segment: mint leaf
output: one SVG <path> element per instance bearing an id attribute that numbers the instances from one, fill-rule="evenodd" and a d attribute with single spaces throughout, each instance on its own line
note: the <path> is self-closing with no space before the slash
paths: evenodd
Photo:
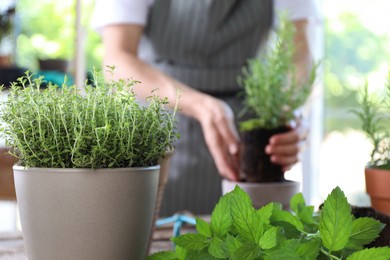
<path id="1" fill-rule="evenodd" d="M 315 223 L 313 216 L 314 210 L 314 206 L 304 206 L 300 211 L 298 214 L 299 219 L 304 223 L 310 225 L 316 224 Z"/>
<path id="2" fill-rule="evenodd" d="M 219 200 L 219 201 L 214 209 L 212 213 L 211 220 L 211 229 L 214 234 L 221 238 L 225 236 L 229 229 L 232 224 L 232 218 L 230 212 L 231 196 L 233 195 L 230 193 L 225 195 Z"/>
<path id="3" fill-rule="evenodd" d="M 171 242 L 172 241 L 177 245 L 185 249 L 199 251 L 206 247 L 209 243 L 206 236 L 205 236 L 201 234 L 196 234 L 188 233 L 190 234 L 185 234 L 178 237 L 171 238 Z"/>
<path id="4" fill-rule="evenodd" d="M 376 238 L 377 238 L 384 227 L 384 224 L 372 218 L 367 217 L 363 217 L 361 218 L 355 219 L 352 223 L 352 230 L 347 247 L 358 248 L 371 242 Z"/>
<path id="5" fill-rule="evenodd" d="M 290 207 L 293 212 L 297 215 L 299 215 L 299 213 L 301 210 L 306 204 L 302 193 L 296 193 L 290 200 Z"/>
<path id="6" fill-rule="evenodd" d="M 176 253 L 171 251 L 168 251 L 164 252 L 158 252 L 151 255 L 147 257 L 147 260 L 181 260 L 181 258 L 176 257 Z"/>
<path id="7" fill-rule="evenodd" d="M 187 250 L 181 247 L 176 245 L 175 248 L 176 255 L 178 259 L 183 260 L 187 259 L 186 258 Z"/>
<path id="8" fill-rule="evenodd" d="M 264 259 L 267 260 L 287 260 L 285 259 L 292 260 L 302 260 L 302 259 L 297 253 L 292 250 L 288 248 L 286 248 L 280 247 L 280 248 L 273 250 L 272 250 L 265 252 L 265 256 Z"/>
<path id="9" fill-rule="evenodd" d="M 259 246 L 251 243 L 248 243 L 244 244 L 235 252 L 231 258 L 231 259 L 236 260 L 250 260 L 257 259 L 261 254 L 261 250 Z"/>
<path id="10" fill-rule="evenodd" d="M 257 210 L 256 214 L 257 216 L 260 220 L 260 222 L 266 225 L 270 224 L 270 219 L 275 206 L 274 203 L 268 203 L 268 204 L 262 207 L 258 210 Z"/>
<path id="11" fill-rule="evenodd" d="M 321 216 L 319 228 L 323 245 L 330 251 L 338 251 L 344 248 L 347 243 L 351 233 L 352 227 L 352 222 L 351 209 L 346 198 L 344 194 L 339 187 L 336 187 L 327 198 L 324 203 L 324 205 L 321 212 Z"/>
<path id="12" fill-rule="evenodd" d="M 201 250 L 203 251 L 188 251 L 186 256 L 185 260 L 215 260 L 215 257 L 211 256 L 206 249 Z"/>
<path id="13" fill-rule="evenodd" d="M 228 256 L 233 256 L 234 254 L 242 245 L 241 241 L 238 238 L 231 236 L 229 233 L 226 238 L 226 242 L 225 245 Z"/>
<path id="14" fill-rule="evenodd" d="M 210 254 L 211 255 L 216 258 L 221 258 L 225 259 L 227 257 L 223 249 L 223 240 L 217 237 L 213 237 L 210 242 L 210 247 L 209 245 L 208 251 Z"/>
<path id="15" fill-rule="evenodd" d="M 252 205 L 248 205 L 247 201 L 243 200 L 241 196 L 233 195 L 231 198 L 231 212 L 237 232 L 246 239 L 257 244 L 259 243 L 260 239 L 263 234 L 263 226 Z"/>
<path id="16" fill-rule="evenodd" d="M 315 240 L 303 241 L 301 242 L 296 251 L 300 256 L 307 260 L 316 259 L 320 251 L 321 241 L 318 239 L 313 239 Z"/>
<path id="17" fill-rule="evenodd" d="M 271 221 L 274 222 L 284 222 L 288 223 L 292 225 L 298 230 L 303 230 L 303 225 L 301 221 L 295 216 L 290 213 L 291 212 L 280 210 L 274 210 L 271 217 Z"/>
<path id="18" fill-rule="evenodd" d="M 388 247 L 382 247 L 380 248 L 373 248 L 367 249 L 360 251 L 354 253 L 348 257 L 347 256 L 347 260 L 368 260 L 366 259 L 375 260 L 386 260 L 390 259 L 390 248 Z"/>
<path id="19" fill-rule="evenodd" d="M 251 198 L 249 196 L 242 188 L 237 185 L 236 185 L 234 190 L 230 193 L 240 197 L 244 202 L 252 206 L 253 205 L 252 202 Z"/>
<path id="20" fill-rule="evenodd" d="M 276 246 L 277 244 L 278 227 L 272 227 L 266 231 L 261 238 L 259 244 L 262 249 L 267 250 L 265 249 L 270 249 Z"/>
<path id="21" fill-rule="evenodd" d="M 196 228 L 199 233 L 207 237 L 211 237 L 212 236 L 212 232 L 211 229 L 210 224 L 204 220 L 199 218 L 196 218 Z"/>

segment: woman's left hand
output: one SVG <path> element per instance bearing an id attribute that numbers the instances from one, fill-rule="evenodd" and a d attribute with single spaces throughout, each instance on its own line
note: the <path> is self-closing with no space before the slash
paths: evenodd
<path id="1" fill-rule="evenodd" d="M 303 150 L 306 144 L 306 140 L 308 133 L 308 129 L 306 125 L 299 120 L 296 124 L 292 124 L 289 126 L 291 130 L 287 132 L 279 134 L 274 135 L 270 138 L 269 143 L 265 148 L 265 152 L 271 156 L 271 161 L 282 166 L 284 171 L 291 169 L 293 165 L 299 161 L 299 155 Z"/>

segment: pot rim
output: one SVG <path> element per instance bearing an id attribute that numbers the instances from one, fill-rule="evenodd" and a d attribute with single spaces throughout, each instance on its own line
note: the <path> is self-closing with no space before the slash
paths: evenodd
<path id="1" fill-rule="evenodd" d="M 56 172 L 82 172 L 80 173 L 95 172 L 97 173 L 102 172 L 119 172 L 140 171 L 147 171 L 158 170 L 160 169 L 160 165 L 149 166 L 143 167 L 133 167 L 111 168 L 101 168 L 97 169 L 85 168 L 50 168 L 30 167 L 26 167 L 17 165 L 13 165 L 13 170 L 23 171 L 36 172 L 45 172 L 47 171 L 55 173 Z"/>
<path id="2" fill-rule="evenodd" d="M 282 182 L 241 182 L 231 181 L 227 179 L 223 179 L 223 182 L 228 182 L 242 186 L 242 185 L 247 186 L 257 187 L 260 186 L 268 186 L 266 187 L 273 186 L 277 187 L 284 186 L 293 186 L 300 185 L 300 182 L 296 181 L 288 180 L 286 180 Z"/>

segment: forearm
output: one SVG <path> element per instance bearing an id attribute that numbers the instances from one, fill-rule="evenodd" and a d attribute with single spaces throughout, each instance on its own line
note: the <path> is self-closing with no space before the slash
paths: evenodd
<path id="1" fill-rule="evenodd" d="M 139 59 L 133 53 L 123 50 L 118 50 L 120 51 L 111 52 L 104 57 L 104 65 L 112 66 L 113 64 L 116 68 L 114 74 L 106 73 L 107 78 L 113 77 L 116 78 L 132 78 L 141 82 L 134 87 L 134 90 L 140 98 L 145 98 L 150 96 L 152 91 L 157 89 L 156 94 L 163 98 L 167 98 L 171 106 L 174 106 L 177 100 L 178 95 L 180 96 L 179 100 L 179 109 L 182 113 L 197 119 L 200 117 L 202 106 L 210 97 L 184 84 L 161 72 Z"/>
<path id="2" fill-rule="evenodd" d="M 307 34 L 307 28 L 308 24 L 307 20 L 299 20 L 294 22 L 295 30 L 294 41 L 294 45 L 295 53 L 294 51 L 293 61 L 295 65 L 296 69 L 296 76 L 298 81 L 302 83 L 306 81 L 310 78 L 310 74 L 313 67 L 313 58 L 311 54 Z"/>

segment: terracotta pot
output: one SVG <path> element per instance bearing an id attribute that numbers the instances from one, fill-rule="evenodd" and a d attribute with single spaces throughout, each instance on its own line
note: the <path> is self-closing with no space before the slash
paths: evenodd
<path id="1" fill-rule="evenodd" d="M 25 168 L 18 166 L 13 166 L 14 171 L 16 190 L 21 223 L 27 254 L 29 260 L 51 260 L 88 259 L 101 260 L 112 259 L 119 260 L 132 259 L 136 260 L 145 258 L 154 211 L 160 167 L 101 169 L 94 170 L 88 169 L 71 169 Z"/>
<path id="2" fill-rule="evenodd" d="M 0 200 L 16 200 L 16 196 L 14 184 L 14 178 L 12 172 L 12 166 L 16 163 L 17 159 L 13 156 L 9 154 L 7 154 L 9 150 L 9 149 L 4 147 L 0 147 Z"/>
<path id="3" fill-rule="evenodd" d="M 390 215 L 390 190 L 389 186 L 390 182 L 390 170 L 387 170 L 367 167 L 365 169 L 366 191 L 370 196 L 371 202 L 371 206 L 376 210 L 385 214 Z"/>
<path id="4" fill-rule="evenodd" d="M 278 202 L 282 204 L 284 210 L 290 210 L 289 206 L 291 197 L 300 191 L 300 182 L 289 181 L 268 183 L 260 183 L 240 182 L 236 182 L 224 179 L 222 182 L 222 193 L 225 194 L 235 189 L 236 184 L 243 189 L 249 196 L 252 200 L 253 206 L 257 209 L 271 202 Z"/>

